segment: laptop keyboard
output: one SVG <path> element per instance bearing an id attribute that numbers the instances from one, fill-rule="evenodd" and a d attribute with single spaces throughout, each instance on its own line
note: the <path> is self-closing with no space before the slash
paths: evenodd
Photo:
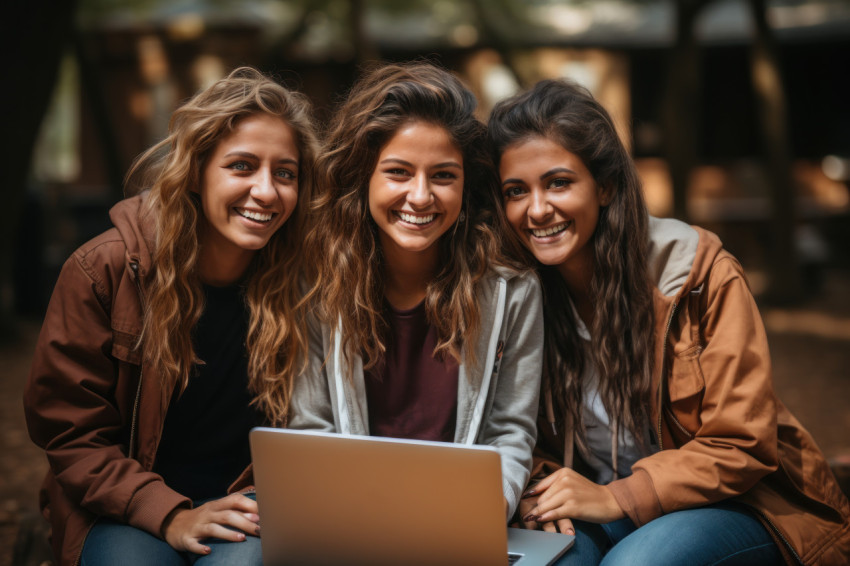
<path id="1" fill-rule="evenodd" d="M 522 554 L 510 553 L 508 553 L 508 564 L 511 565 L 516 564 L 523 556 Z"/>

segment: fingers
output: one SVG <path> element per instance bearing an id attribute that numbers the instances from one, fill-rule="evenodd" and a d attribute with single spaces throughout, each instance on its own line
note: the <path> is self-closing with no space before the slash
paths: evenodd
<path id="1" fill-rule="evenodd" d="M 558 529 L 555 523 L 553 522 L 546 522 L 544 523 L 537 523 L 538 525 L 542 525 L 542 529 L 547 532 L 553 533 L 557 533 Z"/>
<path id="2" fill-rule="evenodd" d="M 531 496 L 533 497 L 522 498 L 519 502 L 517 510 L 517 515 L 520 519 L 520 524 L 521 528 L 532 530 L 538 529 L 540 528 L 539 524 L 534 521 L 525 520 L 526 518 L 531 512 L 536 505 L 537 497 Z"/>
<path id="3" fill-rule="evenodd" d="M 238 510 L 247 513 L 258 514 L 258 506 L 255 500 L 240 493 L 234 493 L 223 498 L 209 502 L 207 505 L 213 505 L 217 508 L 225 509 L 226 508 Z"/>
<path id="4" fill-rule="evenodd" d="M 547 490 L 550 485 L 558 478 L 563 469 L 561 469 L 545 477 L 536 484 L 525 491 L 522 497 L 529 497 L 539 495 Z"/>
<path id="5" fill-rule="evenodd" d="M 557 520 L 558 531 L 564 534 L 575 535 L 575 529 L 571 520 L 567 518 L 563 519 Z"/>
<path id="6" fill-rule="evenodd" d="M 204 533 L 207 536 L 211 536 L 225 540 L 237 541 L 244 540 L 244 534 L 259 536 L 259 516 L 255 513 L 246 513 L 232 509 L 225 509 L 223 510 L 210 510 L 204 521 L 208 527 L 213 528 L 216 534 Z M 230 535 L 225 536 L 218 536 L 222 529 Z M 241 538 L 234 538 L 234 534 L 241 535 Z"/>
<path id="7" fill-rule="evenodd" d="M 189 552 L 196 554 L 205 555 L 210 554 L 211 550 L 208 546 L 202 544 L 197 540 L 188 536 L 181 546 L 181 548 Z"/>
<path id="8" fill-rule="evenodd" d="M 235 494 L 218 500 L 211 501 L 193 509 L 177 509 L 166 521 L 163 528 L 164 539 L 177 550 L 184 550 L 199 554 L 208 554 L 211 550 L 200 541 L 211 538 L 235 542 L 245 541 L 248 535 L 258 536 L 260 529 L 256 501 L 239 494 Z"/>
<path id="9" fill-rule="evenodd" d="M 222 524 L 210 523 L 203 529 L 204 531 L 203 536 L 197 537 L 201 540 L 212 538 L 218 539 L 231 542 L 241 542 L 246 540 L 247 536 L 244 532 L 227 527 Z"/>

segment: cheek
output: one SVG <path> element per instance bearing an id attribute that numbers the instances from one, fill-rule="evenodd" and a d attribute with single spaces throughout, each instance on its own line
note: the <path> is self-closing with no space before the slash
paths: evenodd
<path id="1" fill-rule="evenodd" d="M 519 235 L 521 235 L 521 227 L 524 217 L 521 207 L 517 204 L 509 201 L 505 204 L 505 211 L 506 219 L 511 228 Z"/>
<path id="2" fill-rule="evenodd" d="M 299 200 L 299 196 L 297 188 L 292 188 L 287 190 L 283 195 L 282 199 L 284 204 L 284 208 L 287 214 L 287 217 L 291 216 L 294 212 Z"/>
<path id="3" fill-rule="evenodd" d="M 450 189 L 442 199 L 445 204 L 446 211 L 452 214 L 456 218 L 462 208 L 463 202 L 463 185 L 461 184 L 458 186 Z"/>

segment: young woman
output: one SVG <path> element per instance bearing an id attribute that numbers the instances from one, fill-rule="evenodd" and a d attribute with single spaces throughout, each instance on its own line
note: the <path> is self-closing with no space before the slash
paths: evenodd
<path id="1" fill-rule="evenodd" d="M 307 100 L 251 69 L 241 67 L 203 91 L 173 113 L 168 137 L 139 157 L 127 178 L 146 179 L 150 190 L 119 203 L 109 212 L 115 227 L 79 248 L 63 267 L 46 314 L 24 398 L 28 427 L 33 440 L 46 450 L 50 466 L 41 499 L 45 515 L 51 522 L 54 551 L 60 565 L 153 564 L 261 564 L 256 501 L 240 492 L 251 484 L 248 430 L 257 424 L 284 424 L 294 375 L 306 357 L 306 336 L 295 308 L 301 298 L 298 282 L 302 216 L 310 197 L 316 142 Z"/>
<path id="2" fill-rule="evenodd" d="M 850 508 L 813 440 L 774 396 L 765 332 L 741 267 L 713 234 L 677 221 L 651 218 L 647 215 L 636 170 L 604 109 L 583 89 L 562 81 L 543 81 L 531 90 L 498 104 L 490 117 L 489 136 L 498 160 L 506 218 L 517 240 L 526 248 L 526 262 L 537 266 L 545 296 L 544 410 L 547 422 L 541 422 L 534 478 L 521 505 L 521 517 L 528 527 L 578 533 L 575 548 L 566 554 L 565 564 L 777 564 L 846 564 L 850 547 Z"/>
<path id="3" fill-rule="evenodd" d="M 314 288 L 317 324 L 312 328 L 309 371 L 295 385 L 290 426 L 346 433 L 492 445 L 499 449 L 502 459 L 506 507 L 512 513 L 528 475 L 534 438 L 542 355 L 542 325 L 539 286 L 532 272 L 521 273 L 500 265 L 495 210 L 500 205 L 490 187 L 498 182 L 486 146 L 485 127 L 474 117 L 475 98 L 454 76 L 430 63 L 380 66 L 361 77 L 337 112 L 317 168 L 320 173 L 315 223 L 307 241 L 317 259 Z"/>

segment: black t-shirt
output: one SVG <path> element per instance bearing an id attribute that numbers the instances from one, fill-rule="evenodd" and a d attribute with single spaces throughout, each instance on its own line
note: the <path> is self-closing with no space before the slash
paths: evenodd
<path id="1" fill-rule="evenodd" d="M 157 454 L 154 471 L 162 476 L 169 487 L 193 500 L 224 496 L 229 486 L 250 463 L 248 432 L 254 426 L 261 424 L 262 416 L 250 403 L 251 397 L 248 388 L 246 344 L 248 312 L 239 286 L 220 287 L 204 286 L 206 306 L 193 334 L 196 356 L 205 363 L 196 365 L 186 390 L 181 394 L 176 389 L 169 405 Z"/>

